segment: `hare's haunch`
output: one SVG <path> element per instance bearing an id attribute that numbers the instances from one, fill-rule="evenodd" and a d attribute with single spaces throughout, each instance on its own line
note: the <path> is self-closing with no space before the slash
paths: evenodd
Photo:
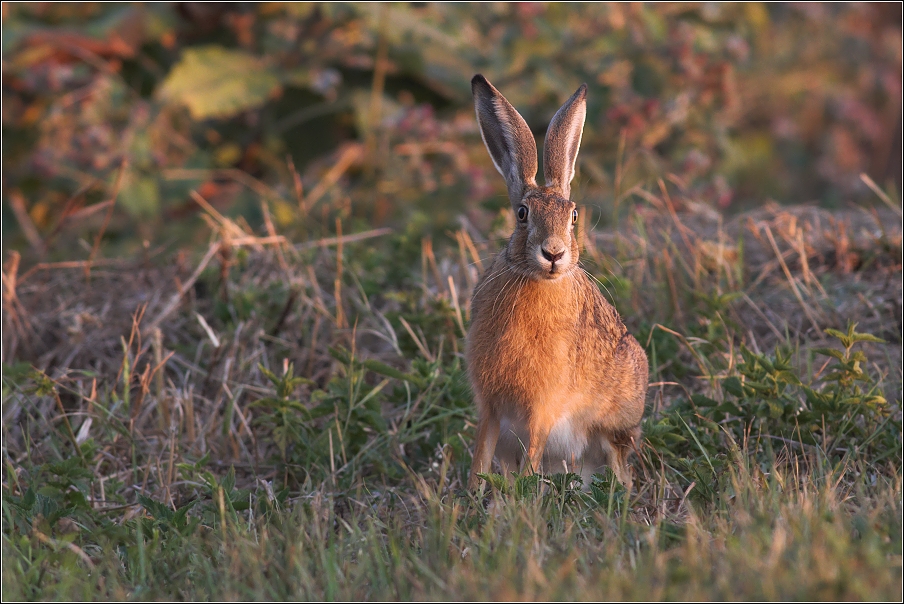
<path id="1" fill-rule="evenodd" d="M 577 214 L 569 197 L 586 111 L 586 85 L 582 85 L 553 117 L 546 135 L 543 158 L 544 187 L 536 185 L 537 155 L 535 140 L 519 112 L 480 74 L 471 80 L 479 129 L 495 166 L 505 179 L 516 222 L 514 233 L 475 287 L 471 303 L 472 322 L 467 339 L 467 366 L 479 413 L 476 448 L 469 482 L 470 488 L 476 487 L 479 473 L 489 472 L 494 453 L 504 474 L 517 470 L 572 471 L 583 475 L 585 487 L 606 462 L 629 488 L 632 478 L 626 457 L 638 443 L 648 379 L 647 357 L 638 342 L 628 333 L 615 308 L 607 302 L 591 279 L 578 265 L 579 248 L 574 230 Z"/>

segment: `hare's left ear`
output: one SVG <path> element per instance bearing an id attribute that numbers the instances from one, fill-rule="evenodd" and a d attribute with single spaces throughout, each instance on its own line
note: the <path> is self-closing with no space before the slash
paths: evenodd
<path id="1" fill-rule="evenodd" d="M 558 111 L 552 119 L 545 138 L 543 156 L 543 163 L 545 184 L 561 193 L 566 199 L 570 199 L 570 184 L 575 174 L 575 164 L 581 140 L 583 127 L 586 116 L 586 97 L 587 85 L 583 83 Z"/>

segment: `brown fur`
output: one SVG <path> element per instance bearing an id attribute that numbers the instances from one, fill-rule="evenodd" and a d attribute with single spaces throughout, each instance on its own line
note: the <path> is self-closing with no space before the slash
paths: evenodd
<path id="1" fill-rule="evenodd" d="M 590 278 L 577 265 L 579 250 L 571 216 L 576 205 L 566 197 L 583 126 L 585 86 L 578 90 L 556 115 L 547 134 L 543 171 L 550 186 L 538 187 L 523 166 L 537 165 L 535 145 L 523 120 L 513 109 L 486 114 L 485 107 L 511 107 L 494 100 L 499 93 L 480 75 L 472 82 L 480 124 L 485 140 L 519 137 L 502 150 L 487 145 L 497 166 L 508 166 L 509 174 L 528 175 L 508 183 L 514 210 L 524 205 L 528 210 L 527 220 L 517 222 L 514 233 L 476 286 L 472 300 L 472 323 L 468 334 L 466 359 L 479 413 L 478 437 L 469 486 L 476 486 L 479 473 L 488 472 L 495 452 L 504 472 L 516 469 L 580 472 L 586 479 L 608 461 L 621 481 L 630 486 L 631 476 L 626 461 L 631 449 L 638 444 L 648 376 L 647 355 L 626 329 L 614 307 L 606 301 Z M 556 253 L 562 253 L 561 260 L 548 261 Z"/>

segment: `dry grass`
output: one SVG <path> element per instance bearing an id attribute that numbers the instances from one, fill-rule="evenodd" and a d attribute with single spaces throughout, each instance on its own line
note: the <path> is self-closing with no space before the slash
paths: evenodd
<path id="1" fill-rule="evenodd" d="M 4 362 L 27 361 L 65 385 L 64 402 L 69 409 L 82 411 L 99 389 L 117 387 L 125 354 L 131 367 L 130 392 L 142 396 L 130 411 L 135 430 L 145 438 L 160 435 L 162 414 L 179 418 L 177 429 L 183 452 L 203 455 L 211 446 L 222 463 L 257 463 L 244 406 L 270 387 L 257 365 L 279 372 L 285 359 L 295 364 L 296 372 L 323 387 L 338 368 L 328 349 L 336 344 L 356 349 L 358 355 L 403 368 L 408 364 L 398 342 L 408 339 L 423 357 L 434 360 L 441 350 L 457 355 L 478 266 L 495 252 L 493 242 L 463 228 L 438 260 L 429 239 L 422 245 L 421 273 L 399 287 L 417 289 L 417 307 L 426 310 L 437 304 L 451 308 L 445 328 L 429 337 L 404 319 L 405 308 L 390 295 L 364 296 L 354 274 L 342 280 L 344 246 L 362 254 L 391 235 L 387 229 L 291 246 L 275 235 L 254 237 L 219 215 L 219 237 L 199 261 L 180 254 L 168 267 L 127 260 L 93 267 L 87 279 L 80 264 L 39 266 L 17 279 L 17 260 L 10 260 L 5 271 Z M 900 259 L 901 229 L 889 210 L 861 209 L 832 213 L 816 207 L 770 207 L 723 221 L 715 214 L 638 211 L 627 231 L 591 232 L 584 264 L 627 281 L 631 296 L 622 298 L 618 287 L 605 289 L 636 331 L 645 317 L 661 317 L 666 326 L 682 329 L 695 294 L 716 296 L 739 291 L 740 297 L 722 311 L 741 328 L 735 337 L 756 351 L 767 351 L 788 340 L 810 347 L 826 346 L 825 327 L 843 328 L 847 319 L 858 321 L 859 329 L 883 337 L 888 343 L 872 356 L 892 400 L 900 398 L 902 280 Z M 236 296 L 249 292 L 258 296 L 242 319 L 215 322 L 215 307 L 236 305 Z M 232 402 L 239 414 L 226 430 L 218 411 L 237 389 L 246 393 Z M 15 423 L 19 408 L 8 404 L 4 414 L 8 425 Z M 223 443 L 212 435 L 225 433 L 230 435 Z M 399 315 L 394 325 L 386 318 Z"/>
<path id="2" fill-rule="evenodd" d="M 10 380 L 4 388 L 4 496 L 21 497 L 46 468 L 76 450 L 92 471 L 84 487 L 88 509 L 125 527 L 156 514 L 138 497 L 148 497 L 173 510 L 195 501 L 207 535 L 191 547 L 217 548 L 214 532 L 236 523 L 236 546 L 222 561 L 259 579 L 217 585 L 214 557 L 202 565 L 210 586 L 182 589 L 186 597 L 428 597 L 559 598 L 601 592 L 617 598 L 736 597 L 719 575 L 749 564 L 765 573 L 790 554 L 797 572 L 837 573 L 845 555 L 868 565 L 880 586 L 795 581 L 785 573 L 760 584 L 744 578 L 746 597 L 865 597 L 896 585 L 881 568 L 900 568 L 900 558 L 863 562 L 854 538 L 822 553 L 805 552 L 808 539 L 827 539 L 832 527 L 807 528 L 768 520 L 771 514 L 797 514 L 818 525 L 819 510 L 852 508 L 835 528 L 850 534 L 851 517 L 882 518 L 900 500 L 899 459 L 879 470 L 854 457 L 838 468 L 790 440 L 779 450 L 772 471 L 737 457 L 711 486 L 685 476 L 651 446 L 635 462 L 637 491 L 629 501 L 601 494 L 589 505 L 548 484 L 528 498 L 497 494 L 499 510 L 461 496 L 473 424 L 460 359 L 470 289 L 498 243 L 471 228 L 462 228 L 444 248 L 422 240 L 419 257 L 401 265 L 400 239 L 383 230 L 337 237 L 292 246 L 272 229 L 262 238 L 211 212 L 216 237 L 200 260 L 181 256 L 167 267 L 140 261 L 94 262 L 87 278 L 82 265 L 40 266 L 21 275 L 15 257 L 4 267 L 4 362 L 28 362 L 50 378 L 42 392 Z M 650 207 L 636 211 L 619 231 L 588 233 L 584 265 L 598 278 L 643 344 L 662 347 L 652 359 L 651 421 L 689 393 L 719 393 L 717 372 L 733 373 L 741 343 L 757 353 L 791 345 L 801 375 L 819 376 L 811 350 L 827 344 L 826 327 L 843 329 L 848 319 L 888 342 L 870 345 L 871 373 L 901 419 L 901 229 L 884 210 L 835 212 L 806 207 L 770 207 L 725 221 L 704 211 L 675 212 L 670 201 L 649 194 Z M 325 398 L 350 405 L 283 452 L 258 402 L 275 394 L 265 369 L 283 377 L 291 365 L 306 381 L 288 390 L 309 411 Z M 283 563 L 284 582 L 267 593 L 263 579 L 292 539 L 314 540 L 331 522 L 340 536 L 315 548 L 364 583 L 344 583 L 308 558 Z M 31 529 L 50 552 L 67 551 L 87 565 L 113 565 L 92 536 L 100 525 L 81 519 L 81 541 L 63 546 L 63 528 Z M 106 588 L 80 584 L 89 598 L 172 594 L 144 572 L 141 581 L 126 573 Z M 486 534 L 497 531 L 535 544 L 526 560 L 513 551 L 494 558 L 485 552 L 502 546 Z M 593 563 L 630 565 L 629 576 L 650 578 L 650 584 L 605 580 Z M 346 550 L 358 539 L 390 557 L 368 565 Z M 690 580 L 675 567 L 697 553 L 703 556 L 686 571 L 708 576 Z M 590 539 L 604 539 L 577 559 L 567 549 Z M 230 499 L 229 467 L 249 509 Z M 380 429 L 365 414 L 367 400 L 379 401 Z M 394 561 L 408 588 L 382 578 Z M 474 571 L 485 563 L 502 569 L 499 582 Z M 556 523 L 542 532 L 551 505 L 560 505 Z M 324 451 L 304 457 L 299 448 L 323 441 Z M 418 550 L 439 557 L 418 568 Z M 277 509 L 295 510 L 277 528 Z M 25 582 L 29 564 L 19 557 L 19 576 Z M 863 475 L 880 481 L 865 493 Z M 50 593 L 33 586 L 29 597 L 48 597 Z M 308 563 L 304 580 L 289 577 Z M 779 484 L 786 498 L 769 495 Z M 715 514 L 701 519 L 697 506 Z"/>

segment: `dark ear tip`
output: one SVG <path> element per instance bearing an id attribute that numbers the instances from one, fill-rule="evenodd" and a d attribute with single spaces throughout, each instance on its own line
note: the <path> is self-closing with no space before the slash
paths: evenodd
<path id="1" fill-rule="evenodd" d="M 471 81 L 472 93 L 475 92 L 479 88 L 481 88 L 488 92 L 492 91 L 493 87 L 485 77 L 481 74 L 476 74 Z"/>
<path id="2" fill-rule="evenodd" d="M 575 95 L 578 98 L 585 98 L 587 93 L 588 87 L 586 83 L 582 83 L 581 85 L 576 92 Z"/>

